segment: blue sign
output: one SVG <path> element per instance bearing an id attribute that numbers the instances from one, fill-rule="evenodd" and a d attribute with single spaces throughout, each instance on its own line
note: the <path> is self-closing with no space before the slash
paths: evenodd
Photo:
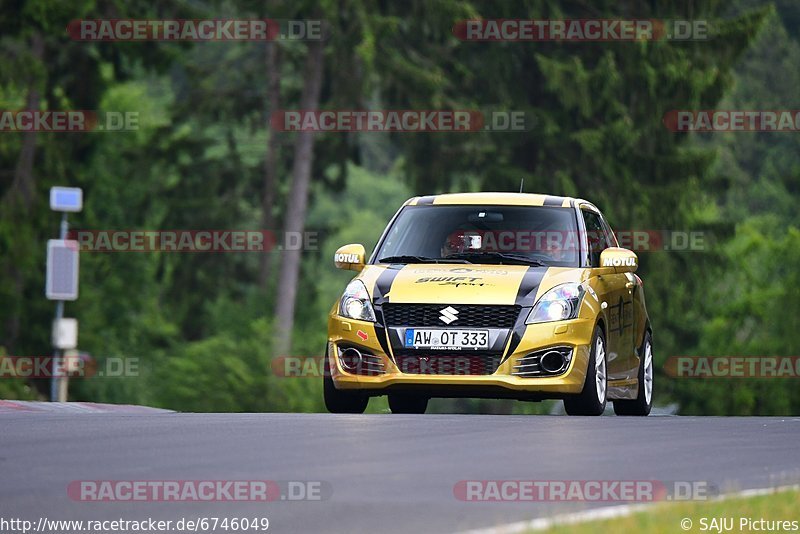
<path id="1" fill-rule="evenodd" d="M 82 188 L 58 187 L 52 187 L 50 190 L 50 206 L 52 210 L 64 212 L 80 212 L 82 209 Z"/>

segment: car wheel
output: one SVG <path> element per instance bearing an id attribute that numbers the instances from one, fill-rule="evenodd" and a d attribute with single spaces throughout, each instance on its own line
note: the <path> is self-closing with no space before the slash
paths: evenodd
<path id="1" fill-rule="evenodd" d="M 324 400 L 327 410 L 332 413 L 343 413 L 360 414 L 364 412 L 369 402 L 369 397 L 357 391 L 337 390 L 331 377 L 330 366 L 327 356 L 324 367 L 323 386 Z"/>
<path id="2" fill-rule="evenodd" d="M 636 400 L 615 400 L 613 403 L 614 411 L 617 415 L 626 416 L 648 416 L 652 408 L 653 390 L 653 360 L 652 337 L 649 331 L 647 331 L 639 352 L 641 356 L 638 374 L 638 391 Z"/>
<path id="3" fill-rule="evenodd" d="M 606 406 L 607 386 L 607 372 L 606 349 L 604 334 L 598 325 L 595 330 L 593 335 L 589 362 L 583 390 L 580 394 L 564 398 L 564 407 L 567 415 L 579 415 L 594 416 L 601 415 L 604 411 Z"/>
<path id="4" fill-rule="evenodd" d="M 388 402 L 392 413 L 415 414 L 424 414 L 427 408 L 429 399 L 426 397 L 409 395 L 391 394 L 388 397 Z"/>

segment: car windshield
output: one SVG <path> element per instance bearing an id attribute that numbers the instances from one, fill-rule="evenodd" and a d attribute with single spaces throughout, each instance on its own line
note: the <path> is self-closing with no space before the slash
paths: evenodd
<path id="1" fill-rule="evenodd" d="M 392 224 L 374 256 L 376 263 L 430 263 L 441 262 L 493 264 L 521 264 L 572 267 L 579 266 L 579 242 L 575 212 L 571 208 L 528 206 L 425 205 L 405 207 Z"/>

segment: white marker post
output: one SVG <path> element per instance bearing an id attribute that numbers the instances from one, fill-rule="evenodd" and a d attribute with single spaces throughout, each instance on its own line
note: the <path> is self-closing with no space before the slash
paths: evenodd
<path id="1" fill-rule="evenodd" d="M 67 402 L 67 376 L 58 376 L 64 372 L 60 363 L 62 351 L 66 349 L 74 349 L 77 344 L 77 320 L 64 318 L 64 301 L 78 299 L 79 261 L 78 241 L 67 240 L 68 226 L 67 213 L 72 212 L 80 212 L 82 208 L 82 192 L 81 188 L 52 187 L 50 191 L 50 206 L 52 210 L 62 212 L 59 240 L 48 240 L 47 252 L 46 295 L 48 299 L 56 301 L 56 308 L 52 339 L 54 350 L 51 372 L 51 402 Z"/>

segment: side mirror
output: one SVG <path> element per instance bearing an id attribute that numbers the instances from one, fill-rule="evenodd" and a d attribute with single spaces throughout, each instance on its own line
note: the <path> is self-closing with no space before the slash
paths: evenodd
<path id="1" fill-rule="evenodd" d="M 638 267 L 638 258 L 634 252 L 625 248 L 615 247 L 609 247 L 602 251 L 600 258 L 600 267 L 612 267 L 618 273 L 635 272 Z"/>
<path id="2" fill-rule="evenodd" d="M 334 258 L 335 267 L 341 269 L 360 271 L 364 268 L 366 251 L 362 244 L 349 244 L 339 248 L 336 252 Z"/>

